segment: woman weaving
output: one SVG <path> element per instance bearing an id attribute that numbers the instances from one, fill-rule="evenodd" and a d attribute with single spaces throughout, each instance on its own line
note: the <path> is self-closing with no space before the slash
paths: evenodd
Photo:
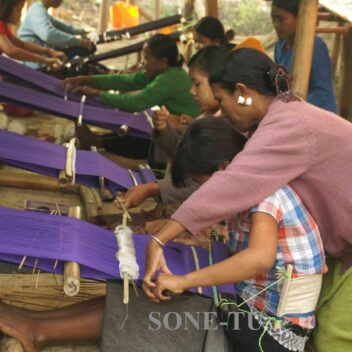
<path id="1" fill-rule="evenodd" d="M 243 298 L 258 291 L 260 286 L 272 284 L 275 280 L 275 272 L 279 267 L 284 270 L 284 263 L 293 263 L 295 274 L 299 276 L 319 274 L 325 270 L 324 258 L 320 236 L 315 223 L 301 203 L 298 197 L 291 188 L 285 187 L 251 210 L 251 218 L 252 226 L 249 243 L 248 239 L 240 240 L 241 236 L 249 234 L 241 232 L 235 221 L 231 221 L 232 227 L 230 246 L 231 250 L 248 256 L 246 267 L 242 269 L 243 276 L 256 277 L 256 280 L 245 281 L 237 288 Z M 45 312 L 36 312 L 0 305 L 0 327 L 2 331 L 19 339 L 25 347 L 26 351 L 36 351 L 51 341 L 71 339 L 96 339 L 100 337 L 104 310 L 104 299 L 98 299 L 62 309 Z M 224 119 L 216 119 L 209 117 L 197 121 L 190 125 L 179 145 L 172 167 L 173 180 L 177 184 L 182 184 L 191 176 L 202 183 L 216 170 L 224 169 L 231 159 L 243 149 L 245 138 L 232 129 Z M 215 281 L 224 280 L 224 272 L 231 273 L 232 269 L 216 271 L 218 265 L 229 266 L 230 262 L 225 261 L 211 267 L 189 274 L 189 278 L 161 275 L 158 280 L 156 290 L 165 287 L 179 294 L 183 289 L 181 285 L 198 278 L 206 286 L 214 285 Z M 290 322 L 283 323 L 285 334 L 290 333 L 290 339 L 286 338 L 285 343 L 297 346 L 304 346 L 305 338 L 305 328 L 312 328 L 314 324 L 314 314 L 301 316 L 297 315 L 291 318 Z M 251 333 L 244 318 L 241 322 L 241 332 L 232 332 L 241 337 L 235 342 L 234 347 L 254 351 L 258 346 L 258 336 L 261 332 L 255 331 Z M 267 290 L 267 295 L 256 297 L 256 307 L 275 307 L 279 286 Z M 263 349 L 271 352 L 288 351 L 268 335 L 262 341 Z M 290 220 L 290 230 L 295 233 L 296 242 L 286 243 L 288 220 Z M 295 204 L 296 210 L 302 214 L 298 219 L 290 210 L 285 210 L 288 204 Z M 143 309 L 143 302 L 136 300 L 136 309 Z M 319 294 L 320 285 L 309 289 L 315 291 L 315 295 Z M 115 350 L 122 345 L 122 340 L 115 345 Z M 280 225 L 275 225 L 280 212 Z M 157 308 L 149 303 L 149 311 Z M 132 350 L 141 350 L 137 343 Z M 258 261 L 258 251 L 264 260 Z M 208 150 L 212 150 L 212 157 L 208 157 Z M 259 241 L 264 236 L 265 245 Z M 301 246 L 298 252 L 294 245 Z M 169 308 L 177 309 L 177 299 L 176 305 Z M 304 219 L 305 227 L 300 226 Z M 212 273 L 203 275 L 202 271 Z M 277 245 L 280 250 L 276 255 Z M 201 351 L 197 348 L 191 351 Z M 118 300 L 114 294 L 114 301 Z M 144 333 L 138 329 L 140 335 Z M 287 254 L 292 253 L 292 258 Z M 307 240 L 302 239 L 306 236 Z"/>
<path id="2" fill-rule="evenodd" d="M 69 87 L 86 95 L 97 96 L 102 103 L 123 111 L 132 112 L 138 112 L 157 106 L 165 106 L 173 114 L 179 115 L 186 114 L 196 118 L 202 111 L 190 93 L 191 81 L 183 67 L 183 59 L 179 52 L 174 39 L 166 35 L 158 34 L 149 39 L 143 51 L 144 69 L 135 73 L 110 75 L 80 76 L 63 80 L 62 87 Z M 94 135 L 86 127 L 77 131 L 83 145 L 89 147 L 93 145 L 106 148 L 108 151 L 139 159 L 147 158 L 150 144 L 137 138 L 130 137 L 126 140 L 117 137 L 116 134 L 108 135 L 101 139 Z M 121 94 L 110 93 L 109 90 L 119 90 Z"/>
<path id="3" fill-rule="evenodd" d="M 234 128 L 249 132 L 251 136 L 244 149 L 227 167 L 223 172 L 215 173 L 202 187 L 183 203 L 170 220 L 157 234 L 158 239 L 165 244 L 186 230 L 196 234 L 210 225 L 251 208 L 281 187 L 289 183 L 298 194 L 318 225 L 322 238 L 325 251 L 329 256 L 328 261 L 329 271 L 323 283 L 322 294 L 318 307 L 317 318 L 321 322 L 313 333 L 310 344 L 314 351 L 348 351 L 352 346 L 351 321 L 352 298 L 350 294 L 352 287 L 352 223 L 350 219 L 352 208 L 352 188 L 349 181 L 352 170 L 350 159 L 352 152 L 352 124 L 332 113 L 318 108 L 306 102 L 296 99 L 279 84 L 287 75 L 287 71 L 273 62 L 264 54 L 252 49 L 240 49 L 233 52 L 218 73 L 210 77 L 214 95 L 222 105 L 223 112 Z M 144 281 L 144 290 L 153 299 L 159 299 L 163 296 L 155 293 L 154 275 L 158 266 L 158 260 L 162 254 L 162 249 L 155 241 L 151 241 L 147 252 L 147 271 Z"/>

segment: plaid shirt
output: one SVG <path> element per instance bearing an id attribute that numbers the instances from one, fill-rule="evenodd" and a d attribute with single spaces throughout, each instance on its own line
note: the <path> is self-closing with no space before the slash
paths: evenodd
<path id="1" fill-rule="evenodd" d="M 322 242 L 317 225 L 302 203 L 295 191 L 289 186 L 285 186 L 256 206 L 247 211 L 240 214 L 229 221 L 230 239 L 229 245 L 231 252 L 236 253 L 248 247 L 251 221 L 250 215 L 256 212 L 269 213 L 278 223 L 278 247 L 275 264 L 267 273 L 246 281 L 236 284 L 236 293 L 245 301 L 277 280 L 276 275 L 278 269 L 284 270 L 289 263 L 293 265 L 293 277 L 327 272 Z M 262 293 L 246 304 L 274 316 L 279 302 L 282 281 Z M 315 326 L 315 319 L 314 312 L 291 316 L 287 315 L 283 318 L 310 330 Z"/>

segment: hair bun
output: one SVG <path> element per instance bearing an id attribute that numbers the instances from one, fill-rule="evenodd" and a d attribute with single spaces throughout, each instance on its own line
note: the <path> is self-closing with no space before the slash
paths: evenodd
<path id="1" fill-rule="evenodd" d="M 279 94 L 280 91 L 283 92 L 289 91 L 289 75 L 288 71 L 286 67 L 282 65 L 273 65 L 267 73 L 269 77 L 270 82 L 276 89 Z"/>

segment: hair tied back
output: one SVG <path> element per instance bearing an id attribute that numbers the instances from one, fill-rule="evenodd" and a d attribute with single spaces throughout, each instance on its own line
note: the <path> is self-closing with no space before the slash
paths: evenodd
<path id="1" fill-rule="evenodd" d="M 275 88 L 279 99 L 287 103 L 294 101 L 299 101 L 298 97 L 292 93 L 291 86 L 291 81 L 287 70 L 285 66 L 281 65 L 276 65 L 271 67 L 267 73 L 269 77 L 271 83 Z"/>

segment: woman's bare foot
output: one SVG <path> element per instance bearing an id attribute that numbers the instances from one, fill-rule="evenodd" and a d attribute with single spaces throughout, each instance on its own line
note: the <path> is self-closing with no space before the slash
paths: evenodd
<path id="1" fill-rule="evenodd" d="M 9 336 L 14 338 L 22 343 L 25 352 L 39 352 L 43 344 L 39 342 L 38 338 L 35 333 L 36 329 L 36 325 L 35 320 L 29 319 L 20 314 L 18 314 L 10 309 L 7 309 L 8 306 L 1 304 L 0 325 L 0 331 Z"/>

